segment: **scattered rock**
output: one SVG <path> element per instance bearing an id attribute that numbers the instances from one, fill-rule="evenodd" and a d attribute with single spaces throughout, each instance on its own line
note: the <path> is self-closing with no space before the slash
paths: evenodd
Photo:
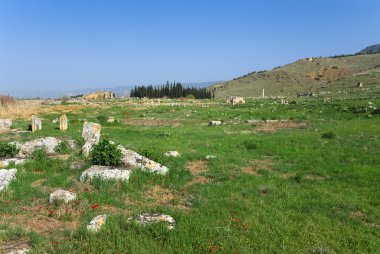
<path id="1" fill-rule="evenodd" d="M 149 172 L 161 174 L 166 175 L 169 171 L 169 169 L 165 166 L 161 165 L 161 164 L 147 158 L 131 150 L 129 150 L 120 145 L 118 147 L 121 151 L 123 156 L 122 160 L 124 165 L 127 167 L 136 167 Z"/>
<path id="2" fill-rule="evenodd" d="M 14 158 L 8 158 L 10 159 L 6 159 L 0 160 L 0 168 L 4 168 L 9 166 L 10 164 L 14 163 L 15 165 L 19 165 L 24 163 L 28 160 L 24 159 Z"/>
<path id="3" fill-rule="evenodd" d="M 130 176 L 131 170 L 126 169 L 112 168 L 107 166 L 103 166 L 93 165 L 88 169 L 83 172 L 80 177 L 80 181 L 84 182 L 84 181 L 88 179 L 99 178 L 103 180 L 115 180 L 128 181 L 128 180 Z"/>
<path id="4" fill-rule="evenodd" d="M 87 230 L 96 233 L 94 232 L 98 232 L 106 222 L 107 216 L 106 214 L 102 214 L 104 215 L 99 215 L 92 219 L 88 225 L 87 226 Z"/>
<path id="5" fill-rule="evenodd" d="M 53 203 L 57 201 L 63 201 L 61 202 L 67 203 L 76 199 L 77 195 L 75 193 L 68 191 L 60 189 L 50 194 L 49 201 L 51 203 Z"/>
<path id="6" fill-rule="evenodd" d="M 20 149 L 18 155 L 18 157 L 25 158 L 31 156 L 35 151 L 40 149 L 45 151 L 48 155 L 54 155 L 55 153 L 55 149 L 60 142 L 59 140 L 53 137 L 45 137 L 47 138 L 42 138 L 27 142 L 23 144 L 16 143 L 17 148 Z"/>
<path id="7" fill-rule="evenodd" d="M 250 124 L 259 124 L 265 121 L 261 120 L 258 120 L 252 119 L 250 120 L 245 121 Z"/>
<path id="8" fill-rule="evenodd" d="M 0 192 L 1 192 L 7 188 L 10 183 L 10 182 L 16 178 L 17 169 L 0 169 Z"/>
<path id="9" fill-rule="evenodd" d="M 204 158 L 207 160 L 217 159 L 216 158 L 216 156 L 212 155 L 208 155 Z"/>
<path id="10" fill-rule="evenodd" d="M 231 96 L 224 102 L 227 104 L 237 105 L 240 104 L 245 104 L 245 101 L 243 97 Z"/>
<path id="11" fill-rule="evenodd" d="M 83 162 L 79 161 L 80 162 L 72 162 L 70 166 L 71 169 L 74 170 L 78 170 L 83 168 L 86 164 L 87 163 Z"/>
<path id="12" fill-rule="evenodd" d="M 164 152 L 164 156 L 169 157 L 180 157 L 181 156 L 179 152 L 175 151 L 169 151 L 165 153 Z"/>
<path id="13" fill-rule="evenodd" d="M 209 126 L 218 126 L 222 124 L 222 121 L 210 121 L 209 124 Z"/>
<path id="14" fill-rule="evenodd" d="M 7 132 L 11 130 L 12 122 L 12 120 L 10 119 L 0 119 L 0 132 Z"/>
<path id="15" fill-rule="evenodd" d="M 11 254 L 25 254 L 29 252 L 30 250 L 30 245 L 27 241 L 23 240 L 14 240 L 16 241 L 12 241 L 6 242 L 1 244 L 0 249 L 0 253 Z"/>
<path id="16" fill-rule="evenodd" d="M 83 127 L 82 136 L 83 139 L 85 143 L 83 147 L 82 148 L 82 153 L 86 156 L 88 156 L 91 149 L 94 144 L 98 144 L 100 139 L 100 137 L 101 125 L 96 123 L 86 122 L 85 122 Z"/>
<path id="17" fill-rule="evenodd" d="M 107 119 L 107 123 L 114 123 L 115 122 L 115 118 L 114 117 L 110 117 Z"/>
<path id="18" fill-rule="evenodd" d="M 171 229 L 173 229 L 176 223 L 175 219 L 172 217 L 168 215 L 155 213 L 142 213 L 129 218 L 128 221 L 133 221 L 139 224 L 143 225 L 152 223 L 156 223 L 163 222 L 168 224 L 168 228 Z"/>
<path id="19" fill-rule="evenodd" d="M 31 120 L 31 128 L 32 132 L 35 132 L 42 129 L 42 122 L 41 118 L 36 117 L 38 116 L 32 115 Z"/>
<path id="20" fill-rule="evenodd" d="M 60 119 L 56 118 L 52 120 L 52 123 L 55 124 L 59 122 L 59 120 Z"/>

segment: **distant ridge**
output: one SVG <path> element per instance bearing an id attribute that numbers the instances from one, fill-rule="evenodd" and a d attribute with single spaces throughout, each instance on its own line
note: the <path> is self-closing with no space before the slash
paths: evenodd
<path id="1" fill-rule="evenodd" d="M 380 44 L 376 44 L 376 45 L 369 46 L 359 52 L 359 54 L 369 54 L 380 53 Z"/>

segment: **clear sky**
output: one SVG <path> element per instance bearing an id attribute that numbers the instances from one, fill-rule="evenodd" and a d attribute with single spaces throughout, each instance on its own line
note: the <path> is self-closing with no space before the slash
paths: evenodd
<path id="1" fill-rule="evenodd" d="M 33 90 L 68 90 L 93 87 L 106 87 L 145 84 L 158 84 L 171 80 L 190 82 L 228 80 L 255 70 L 270 69 L 309 56 L 326 56 L 338 54 L 354 53 L 369 45 L 380 43 L 380 0 L 374 0 L 176 0 L 22 0 L 0 0 L 0 91 Z"/>

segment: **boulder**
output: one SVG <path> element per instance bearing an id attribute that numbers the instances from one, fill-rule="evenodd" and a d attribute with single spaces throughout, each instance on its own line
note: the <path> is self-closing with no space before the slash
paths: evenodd
<path id="1" fill-rule="evenodd" d="M 53 137 L 45 137 L 47 138 L 42 138 L 27 142 L 22 144 L 18 143 L 15 143 L 18 149 L 20 149 L 17 157 L 24 158 L 31 156 L 35 151 L 40 149 L 45 151 L 48 155 L 52 155 L 55 154 L 55 149 L 58 145 L 60 142 L 59 140 Z"/>
<path id="2" fill-rule="evenodd" d="M 80 177 L 80 181 L 84 182 L 88 179 L 99 178 L 103 180 L 115 180 L 128 181 L 128 180 L 130 176 L 131 170 L 119 168 L 114 168 L 106 166 L 102 166 L 94 165 L 88 169 L 83 172 Z"/>
<path id="3" fill-rule="evenodd" d="M 14 180 L 16 177 L 17 169 L 0 169 L 0 192 L 4 191 L 8 186 L 12 180 Z"/>
<path id="4" fill-rule="evenodd" d="M 0 119 L 0 132 L 7 132 L 11 130 L 12 122 L 12 120 L 10 119 Z"/>
<path id="5" fill-rule="evenodd" d="M 95 233 L 99 231 L 106 222 L 107 216 L 106 214 L 102 214 L 104 215 L 99 215 L 92 219 L 88 225 L 87 226 L 87 230 Z"/>
<path id="6" fill-rule="evenodd" d="M 9 166 L 10 164 L 14 163 L 15 165 L 19 165 L 24 163 L 28 160 L 25 159 L 15 158 L 8 158 L 10 159 L 6 159 L 0 160 L 0 168 L 4 168 Z"/>
<path id="7" fill-rule="evenodd" d="M 180 157 L 181 156 L 179 152 L 177 151 L 169 151 L 165 153 L 164 152 L 164 156 L 169 157 Z"/>
<path id="8" fill-rule="evenodd" d="M 136 167 L 149 172 L 165 175 L 169 172 L 169 169 L 165 166 L 161 165 L 161 164 L 147 158 L 131 150 L 129 150 L 120 145 L 118 147 L 121 151 L 123 156 L 122 159 L 124 166 L 129 167 Z"/>
<path id="9" fill-rule="evenodd" d="M 59 201 L 66 203 L 68 203 L 71 201 L 75 200 L 77 197 L 77 195 L 75 193 L 68 191 L 60 189 L 50 194 L 49 199 L 49 203 L 53 203 Z"/>
<path id="10" fill-rule="evenodd" d="M 138 214 L 134 216 L 129 218 L 128 221 L 133 221 L 137 223 L 138 224 L 144 225 L 146 224 L 163 222 L 167 224 L 169 229 L 173 229 L 176 223 L 175 219 L 172 217 L 168 215 L 156 213 L 141 213 L 143 214 Z"/>

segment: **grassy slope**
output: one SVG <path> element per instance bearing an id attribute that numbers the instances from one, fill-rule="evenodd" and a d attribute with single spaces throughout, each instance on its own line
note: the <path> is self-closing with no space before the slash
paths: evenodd
<path id="1" fill-rule="evenodd" d="M 280 105 L 270 100 L 249 100 L 247 104 L 239 106 L 220 105 L 180 107 L 162 107 L 140 109 L 124 104 L 108 104 L 109 108 L 84 109 L 76 115 L 67 114 L 71 121 L 68 133 L 59 132 L 50 121 L 58 115 L 44 115 L 44 128 L 41 132 L 21 135 L 19 139 L 31 139 L 49 135 L 79 138 L 82 125 L 82 117 L 95 122 L 98 115 L 112 115 L 121 120 L 127 110 L 129 118 L 186 119 L 180 127 L 160 126 L 127 126 L 120 123 L 103 125 L 102 136 L 119 142 L 137 151 L 148 149 L 159 154 L 169 150 L 177 150 L 182 154 L 182 158 L 161 158 L 162 162 L 172 170 L 168 176 L 162 177 L 136 172 L 128 183 L 119 183 L 94 181 L 89 185 L 83 186 L 77 182 L 81 171 L 76 172 L 69 169 L 69 161 L 79 159 L 75 151 L 68 162 L 43 158 L 19 167 L 18 179 L 11 184 L 8 191 L 0 196 L 0 230 L 0 241 L 25 238 L 33 243 L 33 253 L 177 253 L 210 253 L 210 246 L 217 246 L 216 253 L 275 253 L 375 253 L 379 250 L 380 192 L 378 185 L 380 178 L 380 160 L 378 153 L 380 146 L 379 114 L 367 119 L 368 113 L 356 114 L 341 111 L 342 107 L 367 106 L 367 100 L 353 99 L 324 103 L 318 99 L 301 100 L 295 105 Z M 174 231 L 168 231 L 161 225 L 140 227 L 127 224 L 128 215 L 147 211 L 165 212 L 176 218 L 178 223 Z M 308 123 L 308 128 L 282 130 L 275 133 L 253 132 L 257 127 L 245 123 L 245 119 L 291 119 Z M 54 227 L 46 233 L 25 232 L 26 219 L 16 224 L 9 224 L 8 218 L 21 218 L 28 216 L 39 216 L 46 227 L 56 223 L 77 221 L 80 227 L 75 230 L 64 230 Z M 207 168 L 202 174 L 209 182 L 183 187 L 193 178 L 185 165 L 190 161 L 197 162 L 209 154 L 216 155 L 217 159 L 207 162 Z M 64 188 L 76 191 L 83 203 L 66 205 L 48 205 L 46 200 L 51 190 Z M 111 215 L 104 229 L 96 235 L 86 232 L 85 227 L 89 220 L 96 215 L 104 212 Z M 154 197 L 147 196 L 147 191 L 157 185 L 168 190 L 177 197 L 166 204 L 158 204 Z M 260 163 L 268 164 L 254 175 L 243 172 L 246 167 L 259 167 Z M 202 124 L 221 118 L 226 124 L 219 127 L 208 127 Z M 178 205 L 183 197 L 192 203 L 190 210 L 184 210 Z M 61 219 L 56 216 L 48 217 L 49 210 L 66 211 Z M 322 139 L 321 134 L 332 131 L 337 136 L 332 139 Z M 26 129 L 27 122 L 19 119 L 15 126 Z M 95 203 L 100 205 L 100 210 L 93 211 L 90 206 Z M 41 185 L 30 187 L 39 179 L 45 180 Z M 380 99 L 372 99 L 373 103 L 380 105 Z M 14 140 L 14 136 L 7 135 L 4 139 Z M 42 207 L 37 213 L 31 208 Z M 111 216 L 113 210 L 120 212 Z M 162 131 L 171 135 L 161 135 Z"/>
<path id="2" fill-rule="evenodd" d="M 267 96 L 295 96 L 298 92 L 317 91 L 330 91 L 356 88 L 357 80 L 365 83 L 367 87 L 380 89 L 380 83 L 377 76 L 376 82 L 370 82 L 372 73 L 379 73 L 372 68 L 380 66 L 380 54 L 373 54 L 371 55 L 363 55 L 335 58 L 314 58 L 311 62 L 305 59 L 262 73 L 255 73 L 224 83 L 215 85 L 210 88 L 216 88 L 216 97 L 220 98 L 233 95 L 236 96 L 248 96 L 257 97 L 261 96 L 261 90 L 264 88 Z M 359 80 L 356 74 L 367 71 L 368 76 L 361 76 Z M 338 82 L 343 79 L 346 83 Z"/>

